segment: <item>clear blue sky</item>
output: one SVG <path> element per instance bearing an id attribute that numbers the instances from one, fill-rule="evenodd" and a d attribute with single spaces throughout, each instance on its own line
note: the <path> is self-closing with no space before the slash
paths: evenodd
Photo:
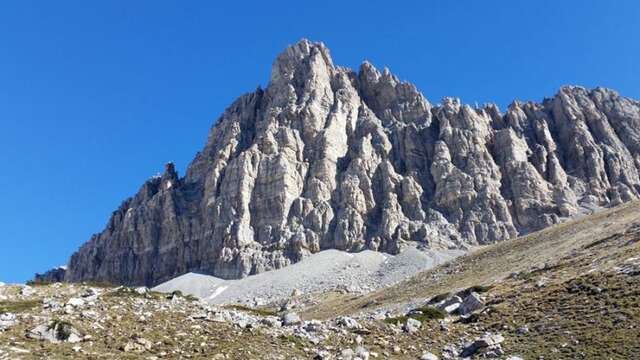
<path id="1" fill-rule="evenodd" d="M 0 282 L 22 282 L 37 272 L 65 263 L 71 253 L 93 233 L 101 231 L 109 216 L 125 198 L 135 193 L 144 180 L 161 171 L 165 162 L 173 160 L 181 173 L 204 143 L 209 127 L 234 98 L 267 83 L 272 60 L 282 49 L 304 37 L 327 44 L 336 64 L 356 68 L 364 59 L 389 68 L 402 79 L 413 81 L 434 104 L 444 96 L 458 96 L 465 102 L 497 102 L 502 108 L 514 99 L 539 100 L 554 93 L 560 85 L 606 86 L 616 89 L 623 95 L 640 99 L 640 1 L 594 1 L 316 1 L 307 6 L 305 1 L 173 1 L 15 1 L 3 1 L 0 13 Z"/>

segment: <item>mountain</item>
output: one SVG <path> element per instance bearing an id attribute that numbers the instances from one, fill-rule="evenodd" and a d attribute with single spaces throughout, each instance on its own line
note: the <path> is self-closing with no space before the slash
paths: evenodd
<path id="1" fill-rule="evenodd" d="M 268 87 L 239 97 L 212 126 L 203 150 L 196 155 L 182 178 L 169 163 L 162 176 L 152 177 L 112 215 L 105 229 L 85 243 L 71 258 L 63 278 L 67 281 L 103 281 L 112 283 L 154 285 L 191 271 L 232 279 L 283 267 L 324 249 L 355 251 L 370 249 L 395 254 L 409 240 L 429 249 L 464 249 L 473 245 L 493 243 L 538 230 L 599 207 L 607 207 L 638 198 L 640 191 L 640 103 L 603 88 L 564 87 L 541 103 L 513 102 L 503 114 L 494 104 L 475 109 L 450 97 L 433 106 L 412 84 L 401 81 L 386 69 L 381 72 L 365 61 L 357 72 L 334 65 L 325 45 L 303 40 L 283 51 L 274 62 Z"/>

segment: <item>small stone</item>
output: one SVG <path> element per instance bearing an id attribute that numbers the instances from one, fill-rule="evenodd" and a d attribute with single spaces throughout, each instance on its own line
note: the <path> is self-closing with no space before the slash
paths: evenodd
<path id="1" fill-rule="evenodd" d="M 148 292 L 148 288 L 144 287 L 138 287 L 134 290 L 137 294 L 142 295 L 143 295 L 147 293 Z"/>
<path id="2" fill-rule="evenodd" d="M 152 348 L 153 344 L 148 340 L 144 338 L 137 338 L 136 341 L 137 344 L 142 346 L 143 347 L 147 350 L 149 350 Z"/>
<path id="3" fill-rule="evenodd" d="M 478 338 L 473 342 L 464 348 L 461 354 L 462 357 L 467 357 L 475 354 L 478 352 L 482 352 L 486 354 L 492 352 L 497 355 L 502 355 L 502 350 L 499 344 L 504 341 L 504 337 L 499 334 L 486 334 L 483 336 Z"/>
<path id="4" fill-rule="evenodd" d="M 62 307 L 62 304 L 59 302 L 51 298 L 44 298 L 43 301 L 43 308 L 46 309 L 54 310 L 58 309 Z"/>
<path id="5" fill-rule="evenodd" d="M 67 301 L 66 305 L 69 305 L 75 307 L 81 307 L 85 305 L 85 300 L 84 300 L 81 298 L 72 298 Z"/>
<path id="6" fill-rule="evenodd" d="M 191 316 L 191 319 L 196 320 L 204 320 L 208 318 L 208 315 L 205 313 L 199 313 Z"/>
<path id="7" fill-rule="evenodd" d="M 17 319 L 15 314 L 9 313 L 3 313 L 5 314 L 0 314 L 0 331 L 4 331 L 17 324 Z"/>
<path id="8" fill-rule="evenodd" d="M 278 319 L 274 317 L 270 316 L 268 317 L 262 318 L 260 321 L 260 323 L 269 327 L 276 328 L 280 327 L 282 326 L 282 322 Z"/>
<path id="9" fill-rule="evenodd" d="M 430 352 L 426 352 L 421 355 L 420 360 L 439 360 L 439 358 L 437 356 Z"/>
<path id="10" fill-rule="evenodd" d="M 93 288 L 87 288 L 81 295 L 81 297 L 86 298 L 97 297 L 99 294 L 98 290 Z"/>
<path id="11" fill-rule="evenodd" d="M 314 319 L 309 321 L 305 323 L 305 325 L 304 329 L 309 332 L 318 332 L 324 330 L 324 327 L 322 322 Z"/>
<path id="12" fill-rule="evenodd" d="M 362 360 L 368 360 L 370 355 L 370 354 L 367 349 L 362 346 L 358 346 L 357 348 L 356 346 L 355 353 L 356 357 Z"/>
<path id="13" fill-rule="evenodd" d="M 313 359 L 316 360 L 327 360 L 332 358 L 331 354 L 329 351 L 325 350 L 318 350 L 316 353 L 316 354 Z"/>
<path id="14" fill-rule="evenodd" d="M 349 329 L 358 329 L 361 327 L 359 323 L 354 319 L 349 317 L 343 316 L 340 317 L 336 319 L 336 324 L 339 326 Z"/>
<path id="15" fill-rule="evenodd" d="M 286 312 L 282 318 L 283 325 L 287 326 L 296 325 L 300 324 L 302 321 L 298 314 L 297 314 L 293 312 L 288 312 L 287 314 Z"/>
<path id="16" fill-rule="evenodd" d="M 342 359 L 346 360 L 350 360 L 354 359 L 355 355 L 355 352 L 351 349 L 345 349 L 341 351 L 341 355 Z"/>
<path id="17" fill-rule="evenodd" d="M 67 342 L 72 343 L 77 343 L 82 341 L 82 337 L 75 333 L 71 333 L 67 339 L 66 340 Z"/>
<path id="18" fill-rule="evenodd" d="M 405 323 L 403 327 L 404 331 L 410 334 L 417 332 L 421 328 L 422 324 L 420 321 L 412 318 L 408 318 Z"/>

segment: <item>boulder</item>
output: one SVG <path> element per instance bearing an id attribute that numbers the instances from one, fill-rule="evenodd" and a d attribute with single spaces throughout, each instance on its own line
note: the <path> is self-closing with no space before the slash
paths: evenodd
<path id="1" fill-rule="evenodd" d="M 82 337 L 78 331 L 69 323 L 62 321 L 53 321 L 47 324 L 43 324 L 39 325 L 27 332 L 27 337 L 33 339 L 55 343 L 65 342 L 74 343 L 82 341 Z"/>
<path id="2" fill-rule="evenodd" d="M 479 294 L 475 293 L 476 292 L 471 292 L 463 301 L 460 305 L 457 312 L 461 315 L 467 315 L 479 309 L 483 306 L 483 302 Z"/>

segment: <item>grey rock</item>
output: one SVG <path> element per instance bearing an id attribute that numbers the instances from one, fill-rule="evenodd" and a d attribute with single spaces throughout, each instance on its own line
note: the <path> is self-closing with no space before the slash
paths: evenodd
<path id="1" fill-rule="evenodd" d="M 332 354 L 329 351 L 325 350 L 317 350 L 316 354 L 313 359 L 316 360 L 328 360 L 333 358 Z"/>
<path id="2" fill-rule="evenodd" d="M 354 319 L 349 317 L 343 316 L 336 318 L 336 324 L 339 326 L 349 329 L 358 329 L 362 326 Z"/>
<path id="3" fill-rule="evenodd" d="M 504 341 L 504 337 L 499 334 L 486 334 L 478 338 L 470 344 L 465 347 L 459 356 L 466 357 L 479 353 L 485 354 L 485 356 L 489 357 L 493 357 L 502 355 L 501 343 Z"/>
<path id="4" fill-rule="evenodd" d="M 285 313 L 282 317 L 282 324 L 286 326 L 288 326 L 297 325 L 302 323 L 302 321 L 298 314 L 297 314 L 293 312 L 287 312 L 289 313 Z"/>
<path id="5" fill-rule="evenodd" d="M 86 291 L 85 289 L 81 295 L 82 298 L 96 299 L 100 292 L 100 291 L 94 288 L 87 288 Z"/>
<path id="6" fill-rule="evenodd" d="M 356 357 L 362 360 L 368 360 L 370 356 L 370 352 L 365 348 L 362 346 L 358 346 L 357 348 L 356 346 L 355 353 Z"/>
<path id="7" fill-rule="evenodd" d="M 146 294 L 148 292 L 148 288 L 144 287 L 138 287 L 134 289 L 134 290 L 137 294 L 142 295 Z"/>
<path id="8" fill-rule="evenodd" d="M 408 318 L 403 326 L 403 330 L 408 333 L 413 333 L 417 332 L 421 328 L 422 324 L 420 321 L 412 318 Z"/>
<path id="9" fill-rule="evenodd" d="M 437 306 L 437 308 L 450 314 L 456 312 L 459 308 L 461 305 L 463 301 L 459 296 L 455 295 L 447 299 L 443 302 Z"/>
<path id="10" fill-rule="evenodd" d="M 479 309 L 483 306 L 483 302 L 479 294 L 475 293 L 476 292 L 471 292 L 468 296 L 467 295 L 458 309 L 458 313 L 461 315 L 467 315 Z"/>
<path id="11" fill-rule="evenodd" d="M 268 86 L 242 96 L 229 106 L 211 128 L 204 148 L 197 154 L 181 178 L 171 162 L 161 175 L 151 178 L 113 213 L 104 230 L 85 243 L 70 259 L 64 281 L 103 281 L 120 284 L 153 286 L 190 271 L 231 279 L 284 267 L 322 249 L 357 251 L 365 248 L 397 254 L 406 242 L 416 242 L 429 249 L 465 249 L 472 245 L 497 242 L 549 226 L 571 216 L 638 198 L 640 187 L 640 103 L 603 88 L 564 87 L 541 103 L 515 102 L 502 114 L 494 104 L 475 109 L 449 97 L 432 106 L 414 86 L 366 62 L 356 71 L 335 66 L 325 45 L 304 40 L 288 48 L 274 60 Z"/>
<path id="12" fill-rule="evenodd" d="M 25 297 L 29 297 L 35 294 L 36 294 L 36 290 L 31 287 L 32 286 L 24 285 L 26 286 L 22 286 L 19 293 L 20 295 Z"/>
<path id="13" fill-rule="evenodd" d="M 325 330 L 326 329 L 324 325 L 321 321 L 317 320 L 311 320 L 307 322 L 306 322 L 304 326 L 304 329 L 308 332 L 321 332 Z"/>
<path id="14" fill-rule="evenodd" d="M 11 313 L 2 313 L 4 314 L 0 314 L 0 331 L 4 331 L 16 325 L 18 322 L 16 315 Z"/>
<path id="15" fill-rule="evenodd" d="M 282 322 L 278 319 L 274 317 L 268 316 L 263 318 L 259 321 L 264 325 L 274 328 L 278 328 L 282 326 Z"/>
<path id="16" fill-rule="evenodd" d="M 347 360 L 352 360 L 355 356 L 355 351 L 351 349 L 343 349 L 340 353 L 342 359 Z"/>
<path id="17" fill-rule="evenodd" d="M 437 360 L 439 359 L 435 354 L 428 352 L 426 352 L 421 355 L 420 360 Z"/>
<path id="18" fill-rule="evenodd" d="M 65 322 L 54 321 L 47 324 L 43 324 L 39 325 L 27 332 L 27 337 L 33 339 L 55 343 L 65 342 L 74 343 L 82 341 L 82 337 L 76 328 Z"/>
<path id="19" fill-rule="evenodd" d="M 39 283 L 53 283 L 65 281 L 64 280 L 66 272 L 66 267 L 62 266 L 49 270 L 42 274 L 35 274 L 34 280 Z"/>
<path id="20" fill-rule="evenodd" d="M 64 305 L 54 299 L 50 298 L 44 298 L 43 301 L 43 307 L 44 309 L 55 310 L 60 308 Z"/>
<path id="21" fill-rule="evenodd" d="M 80 298 L 70 298 L 66 303 L 65 305 L 75 307 L 83 307 L 86 303 L 84 299 Z"/>

